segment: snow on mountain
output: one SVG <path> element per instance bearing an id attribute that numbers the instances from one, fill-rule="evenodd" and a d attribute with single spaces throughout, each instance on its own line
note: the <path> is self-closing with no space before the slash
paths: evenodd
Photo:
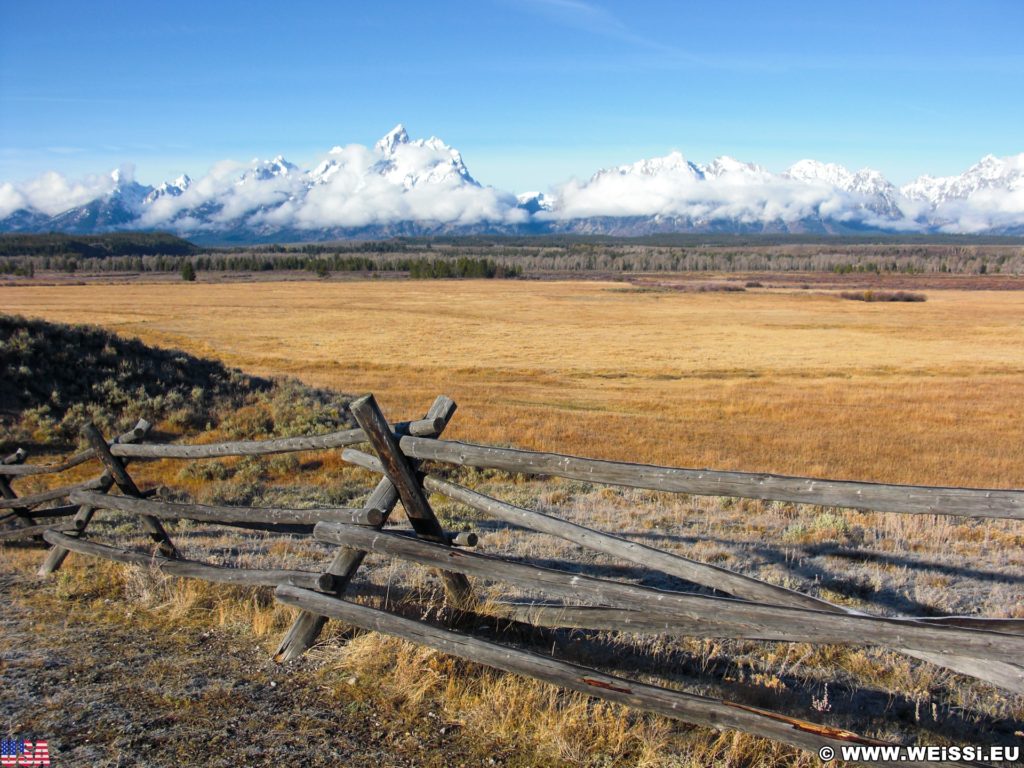
<path id="1" fill-rule="evenodd" d="M 297 171 L 298 167 L 284 159 L 280 154 L 270 161 L 262 161 L 257 158 L 253 159 L 250 170 L 244 173 L 238 183 L 251 183 L 255 181 L 266 181 L 290 175 Z"/>
<path id="2" fill-rule="evenodd" d="M 550 195 L 537 191 L 528 191 L 530 192 L 521 193 L 516 196 L 517 203 L 519 207 L 531 214 L 543 211 L 549 211 L 553 210 L 557 203 L 556 199 Z"/>
<path id="3" fill-rule="evenodd" d="M 122 228 L 166 228 L 177 232 L 243 241 L 274 238 L 371 237 L 411 234 L 562 231 L 627 235 L 680 231 L 794 232 L 887 231 L 1024 233 L 1024 154 L 1002 158 L 987 156 L 960 175 L 937 178 L 923 176 L 899 190 L 875 169 L 852 171 L 838 164 L 803 159 L 779 174 L 725 155 L 699 165 L 678 152 L 599 170 L 586 180 L 573 179 L 550 190 L 513 195 L 480 184 L 470 173 L 460 153 L 436 137 L 412 139 L 400 123 L 371 147 L 355 144 L 334 146 L 306 171 L 280 156 L 243 165 L 221 162 L 197 180 L 184 175 L 153 188 L 135 182 L 130 167 L 75 182 L 53 172 L 22 184 L 0 183 L 0 231 L 103 231 Z"/>
<path id="4" fill-rule="evenodd" d="M 183 174 L 172 181 L 162 183 L 155 188 L 145 197 L 144 202 L 150 204 L 162 197 L 167 196 L 177 197 L 183 194 L 192 184 L 192 180 L 187 174 Z"/>
<path id="5" fill-rule="evenodd" d="M 836 220 L 845 221 L 865 214 L 857 206 L 866 202 L 848 192 L 854 176 L 839 166 L 803 161 L 781 175 L 772 174 L 758 165 L 723 156 L 706 165 L 696 165 L 677 151 L 668 155 L 599 171 L 586 182 L 571 181 L 556 190 L 557 204 L 538 215 L 571 230 L 594 232 L 594 221 L 580 226 L 565 223 L 588 219 L 603 219 L 613 231 L 621 231 L 621 222 L 608 220 L 629 218 L 642 233 L 717 229 L 733 227 L 743 231 L 805 229 L 808 221 Z"/>
<path id="6" fill-rule="evenodd" d="M 1017 155 L 1000 158 L 988 154 L 963 173 L 955 176 L 937 177 L 925 175 L 904 186 L 900 191 L 905 198 L 926 205 L 929 223 L 940 231 L 973 233 L 984 232 L 1019 234 L 1024 231 L 1024 153 Z"/>
<path id="7" fill-rule="evenodd" d="M 782 175 L 787 178 L 804 183 L 825 185 L 847 190 L 852 182 L 853 174 L 842 165 L 831 163 L 824 163 L 809 159 L 799 161 L 786 170 Z"/>
<path id="8" fill-rule="evenodd" d="M 479 186 L 469 173 L 459 152 L 436 137 L 426 139 L 410 140 L 403 124 L 399 124 L 376 143 L 374 148 L 382 157 L 373 168 L 378 174 L 408 190 L 423 184 L 435 184 L 460 181 Z"/>
<path id="9" fill-rule="evenodd" d="M 631 164 L 625 164 L 612 168 L 599 170 L 590 179 L 591 184 L 599 182 L 603 179 L 619 177 L 655 177 L 676 176 L 691 179 L 698 179 L 703 178 L 703 173 L 697 165 L 689 161 L 678 151 L 673 151 L 667 156 L 641 160 Z"/>
<path id="10" fill-rule="evenodd" d="M 879 172 L 865 167 L 854 174 L 842 165 L 806 159 L 797 162 L 783 173 L 784 177 L 808 184 L 829 187 L 851 193 L 854 197 L 851 204 L 873 214 L 896 221 L 905 218 L 900 202 L 898 189 Z"/>
<path id="11" fill-rule="evenodd" d="M 988 154 L 962 174 L 956 176 L 938 177 L 924 175 L 901 188 L 902 194 L 911 199 L 921 200 L 935 206 L 954 199 L 965 199 L 983 190 L 994 189 L 1004 189 L 1012 192 L 1024 188 L 1024 153 L 1002 159 Z"/>
<path id="12" fill-rule="evenodd" d="M 765 179 L 770 177 L 770 173 L 757 164 L 743 162 L 729 156 L 722 155 L 706 165 L 697 166 L 704 179 L 720 178 L 730 176 L 735 178 L 740 177 L 751 179 Z"/>

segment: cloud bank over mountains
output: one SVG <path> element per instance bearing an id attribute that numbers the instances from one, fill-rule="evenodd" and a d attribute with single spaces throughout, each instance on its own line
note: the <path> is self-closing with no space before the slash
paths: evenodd
<path id="1" fill-rule="evenodd" d="M 987 156 L 960 175 L 937 178 L 925 175 L 899 189 L 871 168 L 853 172 L 839 165 L 804 159 L 780 174 L 725 156 L 703 165 L 691 162 L 678 152 L 596 172 L 589 180 L 572 180 L 543 193 L 511 194 L 480 183 L 470 173 L 459 152 L 437 138 L 412 140 L 399 124 L 371 148 L 356 144 L 334 147 L 311 169 L 302 169 L 279 156 L 245 165 L 224 161 L 196 181 L 184 175 L 153 188 L 135 183 L 132 166 L 74 181 L 52 171 L 23 184 L 0 183 L 0 231 L 61 231 L 85 233 L 124 229 L 165 229 L 204 240 L 251 241 L 430 234 L 554 232 L 635 235 L 669 232 L 894 232 L 1024 234 L 1024 154 L 1002 158 Z"/>

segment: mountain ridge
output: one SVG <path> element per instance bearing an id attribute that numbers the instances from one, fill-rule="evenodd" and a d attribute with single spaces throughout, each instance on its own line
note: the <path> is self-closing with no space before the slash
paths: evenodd
<path id="1" fill-rule="evenodd" d="M 0 232 L 57 232 L 92 234 L 125 229 L 166 229 L 185 236 L 245 243 L 279 239 L 310 240 L 442 235 L 575 233 L 635 236 L 678 232 L 795 233 L 837 234 L 855 232 L 1014 235 L 1024 234 L 1024 154 L 1000 158 L 988 154 L 958 176 L 922 176 L 899 188 L 874 169 L 851 170 L 838 164 L 805 159 L 776 174 L 757 164 L 722 155 L 702 165 L 677 152 L 595 171 L 586 181 L 573 179 L 552 189 L 514 195 L 481 183 L 470 172 L 460 152 L 435 136 L 414 140 L 400 123 L 370 147 L 355 144 L 334 146 L 310 169 L 301 168 L 280 156 L 243 165 L 219 164 L 198 180 L 184 174 L 153 187 L 136 183 L 130 166 L 76 183 L 53 172 L 19 186 L 0 182 Z"/>

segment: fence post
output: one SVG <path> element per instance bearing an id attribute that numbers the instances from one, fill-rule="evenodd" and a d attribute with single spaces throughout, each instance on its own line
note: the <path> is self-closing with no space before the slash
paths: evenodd
<path id="1" fill-rule="evenodd" d="M 411 524 L 418 537 L 450 547 L 447 534 L 437 519 L 428 501 L 415 470 L 399 447 L 398 441 L 392 432 L 373 395 L 368 394 L 351 403 L 350 409 L 381 461 L 386 475 L 397 490 Z M 473 599 L 472 590 L 466 575 L 447 571 L 441 571 L 448 595 L 460 606 L 470 605 Z"/>
<path id="2" fill-rule="evenodd" d="M 58 570 L 62 565 L 69 553 L 68 549 L 55 544 L 48 552 L 42 564 L 37 572 L 39 576 L 47 576 Z M 131 443 L 143 439 L 151 428 L 151 423 L 141 418 L 130 432 L 115 438 L 116 443 Z M 77 537 L 83 533 L 91 521 L 95 508 L 89 505 L 81 505 L 73 520 L 77 532 L 68 534 Z M 113 485 L 113 477 L 106 471 L 101 477 L 101 486 L 95 490 L 100 493 L 107 493 Z M 129 460 L 124 460 L 122 466 L 127 464 Z"/>
<path id="3" fill-rule="evenodd" d="M 16 507 L 11 510 L 16 522 L 20 527 L 28 527 L 36 524 L 37 521 L 32 517 L 29 509 L 25 507 Z M 6 499 L 12 500 L 17 498 L 17 495 L 12 488 L 6 476 L 0 475 L 0 494 Z M 6 457 L 2 461 L 3 464 L 8 465 L 20 464 L 24 462 L 27 454 L 21 447 L 12 454 Z"/>
<path id="4" fill-rule="evenodd" d="M 141 493 L 125 468 L 121 460 L 112 454 L 104 437 L 92 422 L 87 422 L 82 430 L 82 434 L 95 452 L 97 457 L 107 469 L 116 485 L 123 494 L 136 498 L 141 498 Z M 159 520 L 149 515 L 141 515 L 143 525 L 149 533 L 151 538 L 157 545 L 158 552 L 165 557 L 177 557 L 177 552 L 171 540 Z"/>
<path id="5" fill-rule="evenodd" d="M 315 643 L 327 621 L 327 617 L 303 609 L 297 617 L 281 642 L 274 656 L 275 661 L 284 662 L 298 658 Z M 324 572 L 335 577 L 331 593 L 341 596 L 347 589 L 348 585 L 361 565 L 366 552 L 341 546 Z M 386 475 L 379 482 L 364 504 L 366 508 L 379 509 L 382 513 L 382 520 L 376 528 L 383 528 L 399 497 L 397 490 Z M 447 396 L 439 395 L 426 414 L 426 419 L 439 419 L 436 435 L 440 435 L 455 413 L 457 404 Z"/>

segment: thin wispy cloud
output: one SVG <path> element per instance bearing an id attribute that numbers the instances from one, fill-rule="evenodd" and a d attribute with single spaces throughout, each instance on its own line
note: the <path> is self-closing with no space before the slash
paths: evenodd
<path id="1" fill-rule="evenodd" d="M 568 27 L 631 44 L 639 47 L 678 55 L 683 53 L 677 49 L 646 37 L 637 33 L 610 11 L 598 5 L 580 0 L 527 0 L 526 7 Z"/>

